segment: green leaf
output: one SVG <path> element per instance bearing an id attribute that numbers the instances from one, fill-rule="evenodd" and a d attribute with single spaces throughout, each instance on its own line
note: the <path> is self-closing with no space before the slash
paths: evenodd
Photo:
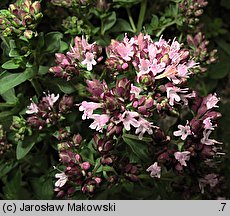
<path id="1" fill-rule="evenodd" d="M 61 39 L 63 38 L 63 34 L 59 32 L 51 32 L 45 35 L 45 52 L 49 53 L 53 53 L 59 51 L 61 44 Z"/>
<path id="2" fill-rule="evenodd" d="M 16 156 L 17 160 L 19 160 L 25 157 L 33 147 L 36 143 L 38 143 L 43 140 L 44 136 L 44 135 L 36 133 L 31 136 L 26 137 L 23 141 L 22 143 L 22 141 L 18 143 L 16 150 Z"/>
<path id="3" fill-rule="evenodd" d="M 74 85 L 69 82 L 61 81 L 63 82 L 57 83 L 57 85 L 62 92 L 66 94 L 70 94 L 76 91 L 75 87 L 74 86 Z"/>
<path id="4" fill-rule="evenodd" d="M 39 66 L 38 75 L 43 75 L 47 74 L 50 67 L 48 66 L 43 66 L 41 65 Z"/>
<path id="5" fill-rule="evenodd" d="M 116 22 L 116 14 L 117 13 L 113 12 L 107 16 L 102 22 L 103 22 L 103 26 L 102 33 L 103 34 L 107 31 L 113 27 Z"/>
<path id="6" fill-rule="evenodd" d="M 229 62 L 225 62 L 221 61 L 223 62 L 219 62 L 214 65 L 211 65 L 210 70 L 208 72 L 208 77 L 214 79 L 221 79 L 225 77 L 229 72 L 230 70 L 230 66 Z"/>
<path id="7" fill-rule="evenodd" d="M 129 136 L 126 135 L 128 134 L 123 134 L 122 139 L 123 137 L 124 142 L 129 146 L 134 154 L 142 161 L 148 160 L 148 148 L 147 143 L 144 142 L 140 140 L 133 139 Z"/>
<path id="8" fill-rule="evenodd" d="M 30 182 L 31 182 L 32 187 L 35 194 L 34 194 L 36 199 L 43 200 L 48 200 L 52 199 L 54 193 L 53 192 L 53 185 L 52 180 L 51 178 L 47 178 L 47 179 L 43 176 L 39 178 L 32 178 Z"/>
<path id="9" fill-rule="evenodd" d="M 15 87 L 29 79 L 30 79 L 35 75 L 35 71 L 34 68 L 27 68 L 24 72 L 20 73 L 5 73 L 3 77 L 0 76 L 0 94 L 2 94 L 9 90 L 10 89 Z"/>
<path id="10" fill-rule="evenodd" d="M 159 20 L 157 16 L 155 15 L 153 15 L 151 21 L 150 25 L 153 30 L 157 29 L 159 24 Z"/>
<path id="11" fill-rule="evenodd" d="M 217 39 L 219 40 L 216 40 L 216 43 L 230 56 L 230 43 L 228 43 L 225 41 L 221 39 Z"/>
<path id="12" fill-rule="evenodd" d="M 118 18 L 116 23 L 114 27 L 112 28 L 110 32 L 133 32 L 133 30 L 129 23 L 129 22 L 126 21 L 126 20 L 119 18 Z"/>
<path id="13" fill-rule="evenodd" d="M 17 61 L 15 60 L 17 59 L 12 59 L 10 60 L 9 60 L 2 65 L 2 68 L 5 69 L 9 70 L 12 69 L 16 69 L 20 67 L 20 63 Z"/>
<path id="14" fill-rule="evenodd" d="M 16 97 L 14 88 L 12 88 L 10 89 L 1 95 L 4 100 L 9 104 L 16 104 L 18 102 L 18 98 Z"/>
<path id="15" fill-rule="evenodd" d="M 18 166 L 16 165 L 18 164 L 13 161 L 8 162 L 1 160 L 0 163 L 0 178 L 1 178 L 7 174 L 9 172 L 16 166 Z"/>

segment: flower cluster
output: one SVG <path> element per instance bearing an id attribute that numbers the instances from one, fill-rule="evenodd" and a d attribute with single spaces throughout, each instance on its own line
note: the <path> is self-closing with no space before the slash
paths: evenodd
<path id="1" fill-rule="evenodd" d="M 178 142 L 183 145 L 177 148 L 183 149 L 183 151 L 169 149 L 158 155 L 158 162 L 165 165 L 167 167 L 173 167 L 179 172 L 183 171 L 183 167 L 188 166 L 188 161 L 190 168 L 194 166 L 197 161 L 200 160 L 200 162 L 205 161 L 212 159 L 216 154 L 225 154 L 217 151 L 221 149 L 220 142 L 209 138 L 211 133 L 217 125 L 216 124 L 216 120 L 222 115 L 212 109 L 216 108 L 219 100 L 215 95 L 209 94 L 206 98 L 201 98 L 197 96 L 193 102 L 192 108 L 195 114 L 191 122 L 187 121 L 185 125 L 178 125 L 178 130 L 173 132 L 174 137 L 179 137 L 183 141 Z M 202 175 L 201 173 L 198 175 Z"/>
<path id="2" fill-rule="evenodd" d="M 13 35 L 20 36 L 24 35 L 27 39 L 31 39 L 36 33 L 35 29 L 37 25 L 41 19 L 43 15 L 40 11 L 41 6 L 39 1 L 35 1 L 33 4 L 31 0 L 25 0 L 21 1 L 19 0 L 14 4 L 10 4 L 8 10 L 1 10 L 0 13 L 0 30 L 5 37 Z"/>
<path id="3" fill-rule="evenodd" d="M 92 119 L 93 123 L 89 127 L 97 131 L 102 132 L 106 127 L 107 134 L 111 136 L 115 133 L 121 133 L 123 128 L 127 131 L 131 131 L 131 126 L 135 128 L 135 133 L 139 135 L 139 139 L 142 139 L 145 133 L 152 134 L 153 123 L 150 123 L 145 117 L 151 115 L 150 110 L 154 107 L 154 102 L 152 98 L 142 97 L 139 96 L 141 89 L 131 84 L 131 82 L 126 78 L 124 78 L 116 81 L 116 86 L 110 90 L 108 86 L 105 82 L 101 83 L 98 80 L 88 81 L 87 80 L 88 90 L 92 95 L 95 102 L 91 102 L 83 101 L 80 105 L 79 110 L 83 112 L 82 119 Z M 101 110 L 100 114 L 99 114 L 98 110 Z M 140 112 L 137 112 L 139 108 Z"/>
<path id="4" fill-rule="evenodd" d="M 12 148 L 12 144 L 8 143 L 7 139 L 6 138 L 6 134 L 4 130 L 3 129 L 2 125 L 0 125 L 0 155 L 2 155 L 11 148 Z"/>
<path id="5" fill-rule="evenodd" d="M 189 46 L 191 49 L 192 56 L 194 56 L 195 60 L 202 63 L 203 64 L 207 65 L 212 63 L 216 61 L 216 55 L 215 57 L 217 50 L 215 49 L 211 50 L 213 51 L 208 51 L 207 45 L 208 47 L 209 42 L 202 33 L 203 32 L 199 32 L 194 36 L 190 35 L 187 35 L 187 42 Z M 201 67 L 202 71 L 205 71 L 206 69 L 205 67 Z"/>
<path id="6" fill-rule="evenodd" d="M 191 25 L 198 21 L 198 19 L 197 17 L 201 16 L 203 13 L 203 8 L 207 6 L 208 2 L 209 1 L 203 0 L 183 0 L 179 2 L 179 8 L 186 18 L 185 21 L 189 24 Z"/>
<path id="7" fill-rule="evenodd" d="M 89 44 L 84 37 L 80 38 L 81 37 L 76 37 L 74 41 L 74 47 L 71 46 L 70 52 L 69 50 L 66 55 L 61 53 L 57 53 L 56 56 L 56 61 L 57 65 L 50 68 L 49 71 L 54 74 L 54 76 L 63 78 L 67 79 L 67 80 L 71 78 L 72 76 L 77 75 L 86 69 L 90 71 L 94 68 L 92 67 L 98 63 L 96 62 L 101 60 L 102 59 L 97 57 L 101 54 L 101 48 L 94 43 L 93 44 Z"/>
<path id="8" fill-rule="evenodd" d="M 36 128 L 40 130 L 44 128 L 43 127 L 47 126 L 48 127 L 52 125 L 54 125 L 60 120 L 63 118 L 62 114 L 68 111 L 73 105 L 73 98 L 70 96 L 63 96 L 58 105 L 58 107 L 56 102 L 57 102 L 59 98 L 59 94 L 56 95 L 52 94 L 47 94 L 38 104 L 32 101 L 30 105 L 27 108 L 26 112 L 29 116 L 27 119 L 27 125 L 28 125 L 32 128 Z"/>
<path id="9" fill-rule="evenodd" d="M 63 0 L 65 1 L 61 0 L 51 0 L 51 3 L 58 6 L 70 8 L 70 7 L 77 6 L 80 4 L 83 4 L 84 5 L 90 1 L 88 0 Z"/>
<path id="10" fill-rule="evenodd" d="M 177 175 L 182 175 L 189 170 L 188 175 L 197 176 L 197 181 L 194 181 L 192 187 L 202 190 L 202 182 L 198 180 L 209 174 L 202 169 L 197 170 L 193 168 L 199 166 L 205 167 L 209 165 L 216 155 L 221 154 L 221 143 L 211 138 L 211 134 L 217 125 L 216 121 L 222 115 L 215 111 L 219 98 L 214 94 L 210 94 L 206 97 L 202 98 L 194 91 L 187 87 L 186 82 L 188 78 L 192 76 L 198 65 L 194 60 L 193 53 L 183 48 L 176 39 L 167 42 L 162 38 L 155 42 L 147 35 L 140 34 L 129 39 L 126 34 L 121 42 L 113 40 L 109 46 L 105 48 L 108 57 L 100 66 L 112 74 L 107 80 L 95 79 L 86 79 L 87 90 L 90 94 L 87 100 L 84 100 L 77 104 L 83 120 L 89 128 L 95 131 L 93 138 L 93 146 L 96 151 L 100 166 L 107 166 L 109 170 L 116 171 L 108 174 L 105 182 L 101 176 L 102 185 L 107 181 L 109 188 L 123 178 L 128 181 L 135 182 L 140 180 L 139 174 L 143 172 L 150 172 L 150 177 L 159 178 L 169 171 Z M 75 47 L 65 55 L 57 54 L 59 65 L 51 68 L 50 71 L 56 71 L 55 76 L 69 78 L 74 75 L 66 72 L 67 65 L 78 71 L 84 66 L 91 71 L 96 63 L 94 54 L 98 53 L 90 50 L 94 44 L 88 44 L 84 38 L 75 37 Z M 128 156 L 120 155 L 119 151 L 126 149 L 125 143 L 132 146 L 134 141 L 128 141 L 127 136 L 136 139 L 140 142 L 147 142 L 148 148 L 144 150 L 147 155 L 136 153 L 141 157 L 152 157 L 144 163 L 133 163 Z M 191 116 L 184 123 L 165 131 L 162 125 L 162 117 L 179 118 L 182 108 L 186 116 Z M 81 155 L 80 148 L 73 143 L 73 137 L 67 142 L 60 142 L 58 147 L 61 154 L 66 151 Z M 67 169 L 59 175 L 59 179 L 57 184 L 66 183 L 71 176 L 66 174 Z M 88 177 L 94 188 L 98 187 L 98 183 L 90 173 Z M 82 177 L 80 166 L 75 160 L 75 165 L 80 170 L 78 175 Z M 91 60 L 87 59 L 87 53 L 91 53 Z M 64 129 L 61 136 L 65 137 L 66 132 Z M 68 194 L 66 191 L 60 190 L 64 194 Z M 58 76 L 57 67 L 61 72 Z M 75 150 L 69 151 L 69 147 Z"/>
<path id="11" fill-rule="evenodd" d="M 174 39 L 171 44 L 163 39 L 161 37 L 159 41 L 153 42 L 148 35 L 139 34 L 139 35 L 134 37 L 129 40 L 126 35 L 122 42 L 119 42 L 114 40 L 110 43 L 112 44 L 106 48 L 108 58 L 106 62 L 108 66 L 116 71 L 123 71 L 127 70 L 134 65 L 137 75 L 137 81 L 148 84 L 160 79 L 167 78 L 175 84 L 181 83 L 185 81 L 192 73 L 191 69 L 195 67 L 196 63 L 192 60 L 189 60 L 189 53 L 186 49 L 181 49 L 181 45 Z"/>
<path id="12" fill-rule="evenodd" d="M 94 175 L 92 171 L 92 165 L 87 161 L 83 162 L 81 156 L 69 150 L 64 150 L 66 151 L 62 151 L 59 155 L 61 161 L 66 167 L 64 171 L 55 175 L 58 179 L 55 184 L 55 190 L 57 193 L 57 197 L 71 196 L 72 195 L 76 192 L 76 187 L 80 187 L 80 189 L 83 193 L 87 193 L 88 195 L 92 195 L 96 189 L 97 188 L 98 188 L 101 181 L 101 178 Z"/>

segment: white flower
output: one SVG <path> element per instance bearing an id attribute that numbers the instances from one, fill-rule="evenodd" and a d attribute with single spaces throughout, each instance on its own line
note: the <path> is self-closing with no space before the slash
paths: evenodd
<path id="1" fill-rule="evenodd" d="M 160 178 L 161 172 L 161 167 L 157 165 L 157 162 L 156 162 L 149 167 L 148 168 L 146 171 L 149 172 L 151 172 L 150 175 L 152 177 Z"/>
<path id="2" fill-rule="evenodd" d="M 87 118 L 91 118 L 92 114 L 93 116 L 93 111 L 96 109 L 101 107 L 101 104 L 100 103 L 96 103 L 92 102 L 83 101 L 80 106 L 79 109 L 79 111 L 84 111 L 83 116 L 82 114 L 82 119 L 85 120 Z"/>
<path id="3" fill-rule="evenodd" d="M 86 56 L 85 60 L 81 62 L 83 65 L 87 65 L 87 70 L 90 71 L 92 70 L 92 65 L 96 65 L 98 63 L 94 60 L 94 56 L 93 53 L 87 52 L 85 56 Z"/>
<path id="4" fill-rule="evenodd" d="M 29 105 L 31 106 L 27 106 L 28 110 L 27 108 L 26 112 L 28 114 L 38 113 L 38 106 L 33 102 Z"/>
<path id="5" fill-rule="evenodd" d="M 222 144 L 222 143 L 217 141 L 213 139 L 209 139 L 209 137 L 212 131 L 210 130 L 207 132 L 205 129 L 203 132 L 203 138 L 201 139 L 201 143 L 207 145 Z"/>
<path id="6" fill-rule="evenodd" d="M 55 178 L 60 178 L 56 181 L 55 185 L 56 187 L 60 187 L 64 186 L 68 179 L 68 178 L 64 172 L 60 173 L 59 173 L 55 175 Z"/>
<path id="7" fill-rule="evenodd" d="M 174 87 L 168 87 L 166 88 L 167 94 L 167 98 L 169 99 L 169 103 L 172 107 L 174 105 L 174 101 L 178 102 L 181 101 L 181 98 L 179 94 L 177 93 L 187 93 L 188 89 L 187 88 L 185 89 L 181 89 L 177 87 L 173 86 Z"/>
<path id="8" fill-rule="evenodd" d="M 143 138 L 144 133 L 147 132 L 148 132 L 149 135 L 153 134 L 152 125 L 153 123 L 148 122 L 148 121 L 143 118 L 140 117 L 139 122 L 139 127 L 136 129 L 135 134 L 138 134 L 139 132 L 139 136 L 138 136 L 141 141 Z"/>
<path id="9" fill-rule="evenodd" d="M 122 121 L 125 129 L 128 131 L 131 129 L 130 126 L 131 125 L 136 128 L 140 126 L 140 124 L 138 120 L 136 120 L 136 117 L 139 117 L 139 114 L 136 112 L 125 111 L 122 115 L 121 120 L 118 122 Z"/>
<path id="10" fill-rule="evenodd" d="M 175 152 L 174 154 L 175 158 L 179 161 L 182 166 L 187 166 L 186 161 L 188 161 L 190 158 L 190 152 L 189 151 L 186 151 L 182 152 Z"/>
<path id="11" fill-rule="evenodd" d="M 52 92 L 51 96 L 50 94 L 46 95 L 47 96 L 42 99 L 47 102 L 51 108 L 52 108 L 54 104 L 59 98 L 59 94 L 58 93 L 56 97 Z M 46 94 L 45 92 L 44 94 Z"/>
<path id="12" fill-rule="evenodd" d="M 92 129 L 96 129 L 96 131 L 102 132 L 103 129 L 106 124 L 109 120 L 110 117 L 106 114 L 98 115 L 100 114 L 94 114 L 89 118 L 94 119 L 94 121 L 89 127 Z"/>
<path id="13" fill-rule="evenodd" d="M 185 126 L 181 125 L 178 125 L 179 130 L 178 131 L 174 131 L 173 134 L 175 136 L 181 136 L 181 139 L 184 140 L 188 137 L 187 136 L 192 134 L 190 127 L 188 124 L 188 120 Z"/>

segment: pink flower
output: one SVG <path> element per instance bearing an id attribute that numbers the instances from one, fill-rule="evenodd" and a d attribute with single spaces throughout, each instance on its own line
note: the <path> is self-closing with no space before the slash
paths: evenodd
<path id="1" fill-rule="evenodd" d="M 181 101 L 181 97 L 177 94 L 180 93 L 187 93 L 188 89 L 187 88 L 185 89 L 181 89 L 177 87 L 173 86 L 174 87 L 166 87 L 167 94 L 167 98 L 169 98 L 169 103 L 172 107 L 174 105 L 174 101 L 178 102 Z"/>
<path id="2" fill-rule="evenodd" d="M 47 102 L 51 108 L 52 108 L 54 104 L 59 98 L 59 94 L 58 93 L 56 97 L 54 94 L 50 94 L 52 95 L 49 94 L 47 95 L 45 95 L 47 96 L 43 98 L 44 101 L 48 101 Z"/>
<path id="3" fill-rule="evenodd" d="M 139 95 L 142 90 L 141 88 L 137 87 L 132 84 L 131 83 L 131 88 L 130 92 L 131 94 L 134 93 L 135 94 L 135 98 L 138 98 Z"/>
<path id="4" fill-rule="evenodd" d="M 157 47 L 152 43 L 151 42 L 148 46 L 149 57 L 152 62 L 156 57 L 157 53 Z"/>
<path id="5" fill-rule="evenodd" d="M 140 73 L 141 75 L 146 74 L 148 74 L 150 70 L 150 61 L 147 59 L 140 59 L 140 63 L 139 67 Z"/>
<path id="6" fill-rule="evenodd" d="M 140 126 L 140 125 L 139 121 L 134 118 L 139 117 L 139 114 L 136 112 L 125 111 L 122 115 L 121 120 L 117 121 L 119 122 L 122 121 L 125 129 L 128 131 L 130 130 L 130 125 L 131 125 L 136 128 Z"/>
<path id="7" fill-rule="evenodd" d="M 27 106 L 28 110 L 26 110 L 26 113 L 29 114 L 38 113 L 38 106 L 33 102 L 29 105 L 31 106 Z"/>
<path id="8" fill-rule="evenodd" d="M 150 175 L 153 179 L 153 177 L 160 178 L 161 172 L 161 167 L 157 165 L 157 162 L 156 162 L 153 164 L 149 167 L 148 167 L 146 171 L 149 172 L 151 172 Z"/>
<path id="9" fill-rule="evenodd" d="M 86 57 L 84 61 L 80 62 L 84 65 L 87 65 L 87 70 L 90 71 L 91 71 L 93 67 L 92 66 L 92 65 L 96 65 L 98 63 L 94 60 L 94 56 L 93 53 L 87 52 L 85 56 Z"/>
<path id="10" fill-rule="evenodd" d="M 175 136 L 181 136 L 181 139 L 184 140 L 188 137 L 187 136 L 192 134 L 190 127 L 188 124 L 188 120 L 185 126 L 181 125 L 178 125 L 179 130 L 178 131 L 174 131 L 173 134 Z"/>
<path id="11" fill-rule="evenodd" d="M 201 139 L 201 143 L 207 145 L 222 144 L 222 143 L 217 141 L 213 139 L 209 139 L 209 137 L 212 131 L 210 129 L 207 133 L 207 130 L 204 130 L 203 133 L 203 138 Z"/>
<path id="12" fill-rule="evenodd" d="M 99 103 L 97 103 L 84 101 L 81 104 L 80 108 L 79 106 L 79 111 L 84 111 L 83 116 L 82 114 L 82 119 L 85 120 L 87 118 L 91 118 L 92 115 L 94 110 L 101 107 L 101 104 Z"/>
<path id="13" fill-rule="evenodd" d="M 166 65 L 164 62 L 158 63 L 157 59 L 154 59 L 150 67 L 150 71 L 152 72 L 154 76 L 161 72 L 165 69 L 165 65 Z"/>
<path id="14" fill-rule="evenodd" d="M 179 161 L 182 166 L 187 166 L 186 161 L 188 161 L 190 158 L 190 154 L 189 156 L 190 152 L 189 151 L 186 151 L 182 152 L 175 152 L 174 154 L 175 158 Z"/>
<path id="15" fill-rule="evenodd" d="M 84 162 L 80 165 L 82 169 L 86 171 L 87 170 L 90 168 L 90 163 L 88 162 Z"/>
<path id="16" fill-rule="evenodd" d="M 214 107 L 218 107 L 216 104 L 218 103 L 220 99 L 216 97 L 216 92 L 214 95 L 210 94 L 204 99 L 204 101 L 206 105 L 207 109 L 210 109 Z"/>
<path id="17" fill-rule="evenodd" d="M 61 187 L 65 185 L 68 179 L 68 178 L 64 172 L 60 173 L 59 173 L 55 175 L 55 178 L 60 178 L 56 181 L 55 186 L 57 187 Z"/>
<path id="18" fill-rule="evenodd" d="M 209 117 L 203 120 L 204 128 L 204 129 L 209 130 L 214 130 L 214 127 L 216 127 L 212 125 L 211 118 Z"/>
<path id="19" fill-rule="evenodd" d="M 119 43 L 118 47 L 116 47 L 116 50 L 121 57 L 126 61 L 130 61 L 134 54 L 133 47 L 131 45 L 127 44 L 126 45 L 122 43 Z"/>
<path id="20" fill-rule="evenodd" d="M 188 78 L 189 77 L 188 74 L 189 74 L 188 67 L 184 64 L 180 64 L 177 66 L 177 70 L 178 74 L 176 74 L 180 77 L 184 78 Z"/>
<path id="21" fill-rule="evenodd" d="M 142 119 L 140 116 L 139 121 L 140 126 L 136 129 L 135 134 L 136 134 L 140 133 L 139 134 L 138 138 L 141 140 L 143 139 L 143 134 L 146 132 L 148 132 L 149 135 L 153 134 L 152 125 L 153 123 L 148 122 L 148 121 L 143 118 Z"/>
<path id="22" fill-rule="evenodd" d="M 110 117 L 106 114 L 98 115 L 100 114 L 93 114 L 90 118 L 94 120 L 94 121 L 89 127 L 92 129 L 96 129 L 96 131 L 102 132 L 103 129 L 106 124 L 109 120 Z"/>

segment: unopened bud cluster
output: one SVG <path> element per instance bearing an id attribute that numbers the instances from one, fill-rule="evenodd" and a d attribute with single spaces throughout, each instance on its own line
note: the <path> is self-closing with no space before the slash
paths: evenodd
<path id="1" fill-rule="evenodd" d="M 61 53 L 56 53 L 56 66 L 51 67 L 48 71 L 54 74 L 54 76 L 64 78 L 68 80 L 72 78 L 73 76 L 77 76 L 82 73 L 84 74 L 85 69 L 87 69 L 87 71 L 91 71 L 100 59 L 98 59 L 98 57 L 101 53 L 101 48 L 94 43 L 93 44 L 89 44 L 85 38 L 76 37 L 74 41 L 74 46 L 68 51 L 66 55 Z"/>
<path id="2" fill-rule="evenodd" d="M 0 125 L 0 156 L 2 155 L 10 149 L 12 148 L 12 144 L 8 143 L 7 139 L 6 138 L 6 134 L 4 130 L 3 131 L 3 127 L 4 126 Z"/>
<path id="3" fill-rule="evenodd" d="M 0 13 L 0 30 L 2 34 L 2 35 L 6 37 L 15 35 L 16 36 L 24 36 L 28 39 L 31 39 L 35 34 L 36 36 L 36 30 L 35 30 L 37 25 L 43 16 L 41 12 L 40 13 L 41 6 L 39 1 L 32 2 L 31 0 L 19 0 L 14 3 L 15 4 L 10 4 L 8 10 L 1 10 Z"/>

